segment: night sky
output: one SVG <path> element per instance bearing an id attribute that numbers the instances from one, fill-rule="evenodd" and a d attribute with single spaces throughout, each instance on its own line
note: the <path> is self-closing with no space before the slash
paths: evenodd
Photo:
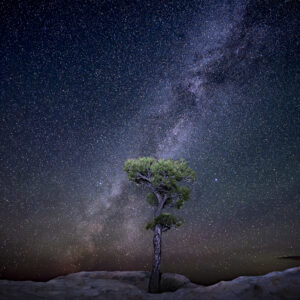
<path id="1" fill-rule="evenodd" d="M 256 275 L 300 265 L 298 260 L 278 258 L 300 255 L 299 112 L 299 59 L 300 5 L 298 1 L 195 1 L 191 0 L 171 1 L 102 1 L 98 0 L 66 1 L 0 0 L 0 278 L 45 280 L 58 275 L 85 270 L 151 270 L 153 248 L 152 244 L 153 232 L 143 229 L 154 213 L 146 201 L 146 190 L 129 183 L 122 169 L 125 159 L 143 156 L 178 159 L 183 157 L 196 172 L 198 178 L 191 186 L 191 198 L 180 211 L 171 212 L 186 220 L 183 226 L 163 234 L 161 271 L 180 273 L 199 283 L 208 284 L 242 275 Z"/>

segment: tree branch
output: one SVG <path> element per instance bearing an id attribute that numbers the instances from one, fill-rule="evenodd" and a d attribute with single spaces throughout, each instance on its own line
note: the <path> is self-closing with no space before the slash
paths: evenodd
<path id="1" fill-rule="evenodd" d="M 159 216 L 161 212 L 168 197 L 167 193 L 166 195 L 165 193 L 163 199 L 160 194 L 156 191 L 154 191 L 154 193 L 158 200 L 158 206 L 154 214 L 155 217 Z"/>
<path id="2" fill-rule="evenodd" d="M 151 183 L 150 178 L 148 178 L 148 177 L 144 175 L 139 172 L 137 174 L 137 177 L 138 175 L 137 179 L 142 179 L 149 183 Z"/>
<path id="3" fill-rule="evenodd" d="M 170 228 L 170 226 L 165 226 L 162 228 L 162 232 L 165 232 L 169 230 Z"/>

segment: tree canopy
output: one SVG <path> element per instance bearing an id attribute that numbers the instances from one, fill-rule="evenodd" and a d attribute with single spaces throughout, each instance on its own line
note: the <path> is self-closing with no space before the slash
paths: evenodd
<path id="1" fill-rule="evenodd" d="M 182 221 L 177 219 L 169 214 L 161 214 L 161 210 L 166 207 L 173 207 L 180 209 L 190 197 L 190 190 L 188 187 L 178 184 L 182 182 L 194 181 L 196 175 L 194 171 L 187 166 L 187 162 L 183 159 L 177 160 L 166 159 L 168 160 L 160 159 L 158 160 L 152 157 L 143 157 L 136 159 L 128 159 L 124 165 L 124 170 L 127 174 L 128 180 L 134 182 L 138 185 L 144 185 L 149 187 L 150 191 L 147 195 L 147 202 L 153 207 L 157 208 L 157 213 L 153 221 L 147 224 L 146 229 L 154 229 L 155 224 L 161 224 L 164 231 L 169 229 L 174 226 L 177 227 L 181 225 Z"/>

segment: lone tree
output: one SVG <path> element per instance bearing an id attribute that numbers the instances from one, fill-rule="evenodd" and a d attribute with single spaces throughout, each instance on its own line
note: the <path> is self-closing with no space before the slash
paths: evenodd
<path id="1" fill-rule="evenodd" d="M 160 275 L 161 243 L 162 233 L 174 227 L 178 227 L 182 224 L 182 220 L 175 217 L 168 213 L 162 213 L 162 210 L 167 207 L 173 207 L 180 209 L 190 196 L 190 191 L 188 187 L 177 184 L 183 181 L 194 181 L 196 175 L 194 171 L 188 167 L 184 159 L 179 160 L 163 159 L 158 160 L 152 157 L 144 157 L 136 159 L 129 159 L 125 162 L 124 167 L 130 181 L 134 182 L 138 185 L 142 185 L 148 188 L 150 192 L 147 196 L 147 202 L 154 207 L 154 219 L 146 225 L 146 229 L 150 229 L 154 230 L 154 236 L 153 240 L 154 250 L 153 264 L 148 289 L 150 293 L 160 293 Z"/>

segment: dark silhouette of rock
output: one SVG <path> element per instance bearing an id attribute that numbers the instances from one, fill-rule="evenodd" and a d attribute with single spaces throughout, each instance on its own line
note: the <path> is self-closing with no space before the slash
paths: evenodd
<path id="1" fill-rule="evenodd" d="M 164 293 L 158 294 L 148 294 L 147 290 L 150 272 L 142 271 L 124 271 L 109 272 L 105 271 L 81 272 L 58 277 L 47 282 L 17 281 L 0 280 L 0 300 L 11 300 L 64 299 L 77 300 L 90 299 L 104 300 L 105 299 L 114 300 L 125 299 L 123 300 L 136 299 L 171 300 L 175 299 L 188 300 L 199 299 L 203 300 L 208 299 L 224 300 L 262 299 L 300 299 L 300 267 L 297 267 L 278 272 L 274 272 L 261 276 L 242 276 L 230 281 L 222 281 L 218 283 L 207 287 L 191 283 L 185 276 L 178 274 L 164 273 L 161 278 L 161 288 Z"/>
<path id="2" fill-rule="evenodd" d="M 160 288 L 162 293 L 163 292 L 173 292 L 183 287 L 196 287 L 199 285 L 196 285 L 192 284 L 188 278 L 182 275 L 178 274 L 167 273 L 163 273 L 161 277 Z"/>
<path id="3" fill-rule="evenodd" d="M 300 260 L 300 256 L 281 256 L 283 257 L 278 257 L 279 259 L 283 259 L 296 260 Z"/>

